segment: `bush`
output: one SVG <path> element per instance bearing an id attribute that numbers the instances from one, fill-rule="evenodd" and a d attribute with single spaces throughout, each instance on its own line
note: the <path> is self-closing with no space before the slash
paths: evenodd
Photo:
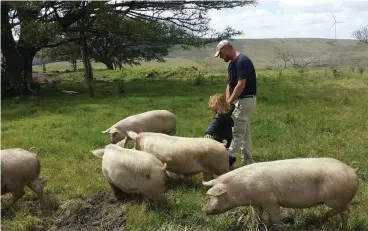
<path id="1" fill-rule="evenodd" d="M 204 76 L 200 74 L 199 74 L 195 76 L 193 82 L 194 86 L 196 86 L 204 84 Z"/>
<path id="2" fill-rule="evenodd" d="M 361 64 L 361 66 L 358 66 L 358 72 L 362 75 L 364 73 L 365 69 L 365 66 L 364 68 Z"/>
<path id="3" fill-rule="evenodd" d="M 332 74 L 335 78 L 343 76 L 342 75 L 342 71 L 341 71 L 335 67 L 331 67 L 330 69 L 331 69 Z"/>

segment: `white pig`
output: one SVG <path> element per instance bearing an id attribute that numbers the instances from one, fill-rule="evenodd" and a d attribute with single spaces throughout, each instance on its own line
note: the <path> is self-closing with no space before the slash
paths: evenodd
<path id="1" fill-rule="evenodd" d="M 204 208 L 206 215 L 218 214 L 239 206 L 252 205 L 259 218 L 265 210 L 270 216 L 270 221 L 276 225 L 280 225 L 280 207 L 291 208 L 307 208 L 322 204 L 332 208 L 323 216 L 326 219 L 340 213 L 342 220 L 343 227 L 346 227 L 350 209 L 349 204 L 356 194 L 358 186 L 358 181 L 356 170 L 343 163 L 338 160 L 331 158 L 298 158 L 294 159 L 289 159 L 256 163 L 238 168 L 217 178 L 207 182 L 203 182 L 203 185 L 211 187 L 206 194 L 211 197 L 210 202 Z"/>
<path id="2" fill-rule="evenodd" d="M 130 130 L 138 133 L 143 132 L 156 132 L 174 135 L 176 132 L 176 119 L 174 114 L 166 110 L 152 110 L 127 117 L 124 119 L 119 121 L 106 130 L 101 133 L 108 133 L 110 136 L 110 142 L 115 144 L 123 139 L 125 143 L 128 141 L 126 131 Z"/>
<path id="3" fill-rule="evenodd" d="M 110 185 L 116 198 L 121 200 L 126 192 L 127 194 L 140 193 L 155 201 L 160 201 L 167 202 L 167 198 L 164 193 L 165 181 L 166 163 L 163 163 L 154 156 L 146 152 L 130 149 L 126 149 L 114 144 L 107 144 L 104 149 L 97 149 L 90 152 L 94 155 L 102 159 L 102 171 L 104 176 Z"/>
<path id="4" fill-rule="evenodd" d="M 192 138 L 175 136 L 159 133 L 148 132 L 136 133 L 132 131 L 127 131 L 128 136 L 135 141 L 135 148 L 155 155 L 158 159 L 167 164 L 167 170 L 171 172 L 189 176 L 203 172 L 203 176 L 206 181 L 229 171 L 228 154 L 226 147 L 225 149 L 226 143 L 221 143 L 215 140 L 206 138 Z"/>
<path id="5" fill-rule="evenodd" d="M 43 187 L 44 182 L 39 179 L 40 171 L 41 170 L 40 163 L 36 156 L 38 151 L 32 153 L 33 147 L 29 151 L 19 148 L 14 148 L 10 149 L 5 149 L 1 150 L 1 195 L 9 193 L 13 194 L 12 203 L 13 204 L 18 200 L 25 194 L 24 187 L 27 186 L 36 193 L 42 206 L 44 206 L 43 195 Z"/>

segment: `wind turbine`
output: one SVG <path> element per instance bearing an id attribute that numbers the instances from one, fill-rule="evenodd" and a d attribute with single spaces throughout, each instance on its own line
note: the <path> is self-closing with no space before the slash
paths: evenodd
<path id="1" fill-rule="evenodd" d="M 342 23 L 344 22 L 340 22 L 336 21 L 336 19 L 333 14 L 331 11 L 331 13 L 334 19 L 334 23 L 332 25 L 330 29 L 334 26 L 335 26 L 335 40 L 336 38 L 336 24 L 338 23 Z"/>

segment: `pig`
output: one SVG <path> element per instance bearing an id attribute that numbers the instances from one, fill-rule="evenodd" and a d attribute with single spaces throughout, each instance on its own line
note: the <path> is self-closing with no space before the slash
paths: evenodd
<path id="1" fill-rule="evenodd" d="M 137 133 L 133 131 L 126 131 L 129 138 L 135 141 L 135 149 L 145 151 L 154 155 L 160 160 L 165 163 L 167 163 L 167 171 L 182 175 L 186 178 L 199 173 L 203 171 L 203 176 L 204 180 L 208 180 L 225 173 L 229 171 L 228 154 L 226 147 L 226 142 L 222 143 L 215 140 L 201 137 L 197 138 L 193 138 L 167 135 L 162 133 L 146 132 Z"/>
<path id="2" fill-rule="evenodd" d="M 119 121 L 101 133 L 110 134 L 110 143 L 116 144 L 118 142 L 122 140 L 127 143 L 129 139 L 127 138 L 126 131 L 130 130 L 138 133 L 143 132 L 155 132 L 168 134 L 173 136 L 176 132 L 176 119 L 174 114 L 166 110 L 152 110 L 127 117 L 124 119 Z"/>
<path id="3" fill-rule="evenodd" d="M 114 194 L 117 199 L 123 199 L 125 194 L 141 193 L 154 201 L 160 201 L 166 203 L 168 202 L 166 195 L 164 194 L 165 182 L 166 163 L 163 163 L 153 155 L 143 151 L 123 148 L 115 144 L 108 144 L 102 149 L 91 150 L 91 153 L 96 156 L 102 159 L 102 171 L 105 178 L 110 185 Z"/>
<path id="4" fill-rule="evenodd" d="M 44 206 L 43 193 L 43 188 L 45 183 L 47 179 L 43 180 L 39 178 L 41 168 L 40 163 L 37 157 L 38 150 L 33 147 L 28 150 L 17 148 L 5 149 L 1 150 L 1 196 L 10 192 L 13 196 L 11 204 L 15 204 L 25 193 L 24 189 L 26 185 L 33 191 L 37 194 L 39 200 L 42 207 Z"/>
<path id="5" fill-rule="evenodd" d="M 202 184 L 210 188 L 206 193 L 211 199 L 204 208 L 205 214 L 210 215 L 222 213 L 236 207 L 251 205 L 260 219 L 263 211 L 266 211 L 270 216 L 270 220 L 276 227 L 280 225 L 280 206 L 286 208 L 309 208 L 318 205 L 323 204 L 331 208 L 324 216 L 324 220 L 337 214 L 341 215 L 342 225 L 344 229 L 347 225 L 350 210 L 349 206 L 350 202 L 356 195 L 358 184 L 357 170 L 333 158 L 324 158 L 298 158 L 255 163 L 241 167 L 222 175 L 217 178 L 207 182 L 202 182 Z"/>

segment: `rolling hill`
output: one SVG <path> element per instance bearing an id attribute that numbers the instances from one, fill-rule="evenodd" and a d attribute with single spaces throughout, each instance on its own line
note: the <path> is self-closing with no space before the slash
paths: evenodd
<path id="1" fill-rule="evenodd" d="M 313 59 L 315 60 L 312 66 L 339 66 L 362 65 L 368 66 L 368 45 L 352 39 L 340 39 L 336 40 L 332 39 L 314 38 L 287 38 L 285 39 L 235 39 L 233 42 L 236 48 L 251 58 L 257 68 L 268 68 L 283 64 L 282 60 L 278 58 L 280 52 L 287 54 L 291 57 L 294 56 L 296 60 L 303 60 L 307 61 Z M 192 49 L 187 51 L 176 48 L 171 49 L 170 53 L 167 57 L 168 63 L 162 63 L 150 62 L 159 66 L 167 66 L 168 64 L 178 66 L 202 65 L 206 64 L 212 69 L 222 70 L 227 65 L 220 59 L 213 59 L 216 43 L 214 43 L 200 49 Z M 34 65 L 40 64 L 40 60 L 34 59 Z"/>

